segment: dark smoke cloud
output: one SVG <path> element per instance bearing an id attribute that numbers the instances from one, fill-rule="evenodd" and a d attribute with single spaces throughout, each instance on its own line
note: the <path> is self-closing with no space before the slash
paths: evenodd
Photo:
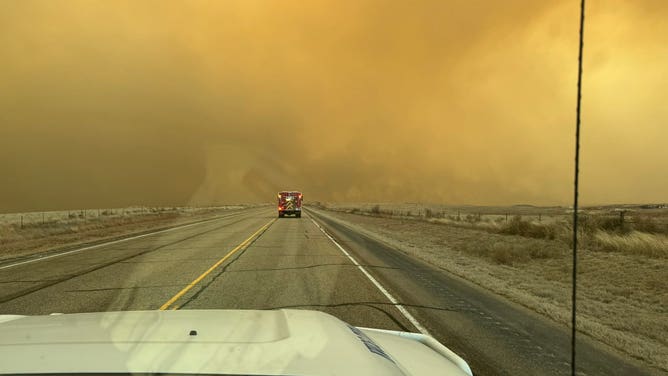
<path id="1" fill-rule="evenodd" d="M 571 196 L 578 4 L 521 0 L 505 2 L 471 1 L 402 3 L 381 1 L 224 1 L 105 1 L 2 1 L 0 11 L 0 211 L 12 211 L 131 205 L 168 205 L 271 201 L 276 190 L 299 188 L 312 200 L 441 202 L 483 204 L 566 204 Z M 668 87 L 668 45 L 667 6 L 661 1 L 591 1 L 588 9 L 584 92 L 583 199 L 589 202 L 630 202 L 667 201 L 668 179 L 665 171 L 668 107 L 663 103 Z"/>

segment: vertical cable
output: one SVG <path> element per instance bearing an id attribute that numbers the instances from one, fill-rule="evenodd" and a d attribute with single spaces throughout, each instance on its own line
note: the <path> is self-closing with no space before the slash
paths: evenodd
<path id="1" fill-rule="evenodd" d="M 571 336 L 571 375 L 575 376 L 576 372 L 576 315 L 577 269 L 577 244 L 578 204 L 580 143 L 581 107 L 583 45 L 584 29 L 585 0 L 581 0 L 580 9 L 579 40 L 578 67 L 577 90 L 576 124 L 575 147 L 574 193 L 573 208 L 573 241 L 572 264 L 572 291 Z"/>

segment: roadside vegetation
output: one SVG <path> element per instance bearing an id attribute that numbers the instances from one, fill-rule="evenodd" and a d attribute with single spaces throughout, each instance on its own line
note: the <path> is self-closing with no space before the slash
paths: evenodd
<path id="1" fill-rule="evenodd" d="M 501 264 L 511 264 L 525 262 L 534 259 L 541 259 L 561 256 L 572 248 L 572 215 L 563 210 L 559 213 L 553 209 L 544 215 L 534 209 L 538 213 L 526 214 L 512 214 L 517 208 L 507 208 L 508 213 L 500 214 L 498 209 L 490 214 L 480 212 L 485 208 L 467 208 L 468 212 L 448 210 L 438 210 L 427 207 L 417 207 L 412 210 L 377 204 L 354 206 L 345 205 L 319 204 L 320 208 L 353 214 L 405 220 L 423 221 L 436 224 L 479 230 L 501 235 L 518 236 L 525 238 L 550 240 L 556 242 L 546 243 L 497 239 L 499 242 L 485 246 L 478 245 L 469 249 L 470 253 L 489 258 Z M 581 247 L 594 251 L 617 252 L 641 255 L 656 258 L 668 258 L 668 209 L 664 216 L 639 214 L 623 217 L 616 213 L 612 214 L 608 212 L 591 214 L 584 212 L 579 216 L 579 241 Z"/>
<path id="2" fill-rule="evenodd" d="M 466 279 L 559 323 L 568 325 L 570 321 L 572 213 L 564 208 L 509 207 L 503 208 L 421 206 L 413 204 L 359 204 L 355 205 L 319 204 L 320 212 L 355 228 L 404 252 Z M 584 209 L 579 215 L 579 247 L 578 330 L 663 372 L 668 371 L 668 295 L 668 209 L 622 212 L 609 209 Z"/>
<path id="3" fill-rule="evenodd" d="M 227 207 L 140 207 L 103 209 L 0 214 L 0 261 L 7 259 L 25 256 L 58 248 L 108 239 L 129 234 L 206 218 L 220 213 L 224 210 L 239 209 L 244 206 L 229 206 Z"/>

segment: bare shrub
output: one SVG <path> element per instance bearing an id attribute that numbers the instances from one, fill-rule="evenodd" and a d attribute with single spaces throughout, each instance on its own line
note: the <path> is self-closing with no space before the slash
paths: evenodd
<path id="1" fill-rule="evenodd" d="M 519 261 L 521 253 L 515 252 L 516 248 L 506 247 L 508 246 L 502 246 L 502 244 L 496 244 L 492 247 L 489 257 L 495 262 L 499 264 L 510 265 L 514 263 Z M 524 261 L 524 257 L 522 257 L 522 261 Z"/>
<path id="2" fill-rule="evenodd" d="M 465 221 L 472 224 L 478 222 L 480 219 L 481 218 L 477 215 L 471 214 L 467 214 L 465 218 Z"/>
<path id="3" fill-rule="evenodd" d="M 502 234 L 513 235 L 541 239 L 547 239 L 552 240 L 557 239 L 559 234 L 561 225 L 557 223 L 545 224 L 540 223 L 540 224 L 523 220 L 520 215 L 515 215 L 505 226 L 497 219 L 496 223 L 501 226 L 498 232 Z"/>
<path id="4" fill-rule="evenodd" d="M 521 215 L 515 215 L 508 221 L 507 225 L 500 230 L 500 233 L 505 234 L 514 235 L 518 235 L 522 236 L 525 235 L 529 227 L 529 222 L 523 221 Z"/>
<path id="5" fill-rule="evenodd" d="M 461 250 L 466 253 L 490 259 L 498 264 L 511 265 L 525 263 L 535 259 L 544 259 L 561 257 L 567 249 L 563 244 L 535 239 L 527 239 L 518 241 L 518 238 L 495 235 L 494 238 L 488 238 L 487 241 L 482 241 L 475 244 L 460 244 Z"/>
<path id="6" fill-rule="evenodd" d="M 608 232 L 613 232 L 623 234 L 629 233 L 633 230 L 631 226 L 628 222 L 623 222 L 619 217 L 586 215 L 581 213 L 578 217 L 578 227 L 583 235 L 594 236 L 598 231 L 602 230 Z M 572 218 L 569 218 L 569 223 L 572 223 Z"/>
<path id="7" fill-rule="evenodd" d="M 654 218 L 647 216 L 636 216 L 633 218 L 633 222 L 631 226 L 634 230 L 643 232 L 647 233 L 668 235 L 668 225 L 662 224 L 657 222 Z"/>

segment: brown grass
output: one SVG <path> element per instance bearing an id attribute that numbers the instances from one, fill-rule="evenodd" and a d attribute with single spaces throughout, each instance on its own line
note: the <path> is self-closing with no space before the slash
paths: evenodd
<path id="1" fill-rule="evenodd" d="M 377 216 L 368 213 L 352 214 L 339 211 L 321 212 L 412 255 L 469 280 L 491 291 L 529 308 L 557 322 L 567 325 L 570 319 L 570 227 L 567 221 L 547 220 L 543 217 L 543 223 L 521 217 L 499 221 L 495 218 L 472 223 L 445 218 L 433 218 L 381 215 L 390 210 L 388 206 L 378 209 L 382 214 Z M 579 330 L 650 365 L 668 372 L 668 322 L 665 318 L 668 307 L 668 281 L 666 274 L 668 259 L 665 255 L 665 235 L 629 231 L 615 226 L 614 222 L 602 221 L 597 218 L 590 221 L 580 232 L 584 241 L 579 255 L 578 322 Z M 554 229 L 554 238 L 534 235 L 544 233 L 543 226 Z M 605 231 L 600 228 L 606 225 L 613 227 Z"/>
<path id="2" fill-rule="evenodd" d="M 438 210 L 427 207 L 419 207 L 414 211 L 404 208 L 405 204 L 392 205 L 387 203 L 382 206 L 378 204 L 370 205 L 360 204 L 359 207 L 348 205 L 330 207 L 322 205 L 324 209 L 354 214 L 387 218 L 416 220 L 456 227 L 480 230 L 503 235 L 514 235 L 528 238 L 554 240 L 565 244 L 568 248 L 572 248 L 572 217 L 565 212 L 556 214 L 553 208 L 551 214 L 542 221 L 542 216 L 516 214 L 512 215 L 480 214 L 484 208 L 474 207 L 466 208 L 471 211 L 467 213 L 458 208 L 456 216 L 444 210 Z M 618 216 L 596 213 L 584 213 L 579 216 L 579 241 L 581 246 L 599 251 L 614 251 L 663 258 L 668 257 L 668 212 L 665 212 L 662 220 L 661 212 L 650 215 L 638 214 L 623 223 Z M 547 258 L 555 250 L 539 250 L 530 247 L 516 246 L 508 247 L 502 244 L 497 245 L 474 250 L 473 254 L 487 256 L 502 264 L 510 264 L 534 258 Z M 510 213 L 517 208 L 506 208 Z M 502 208 L 495 208 L 497 214 Z M 540 207 L 532 209 L 538 211 Z"/>
<path id="3" fill-rule="evenodd" d="M 597 248 L 601 250 L 621 252 L 658 258 L 668 258 L 668 237 L 664 235 L 644 233 L 636 231 L 623 235 L 599 231 L 593 236 L 597 244 Z"/>

